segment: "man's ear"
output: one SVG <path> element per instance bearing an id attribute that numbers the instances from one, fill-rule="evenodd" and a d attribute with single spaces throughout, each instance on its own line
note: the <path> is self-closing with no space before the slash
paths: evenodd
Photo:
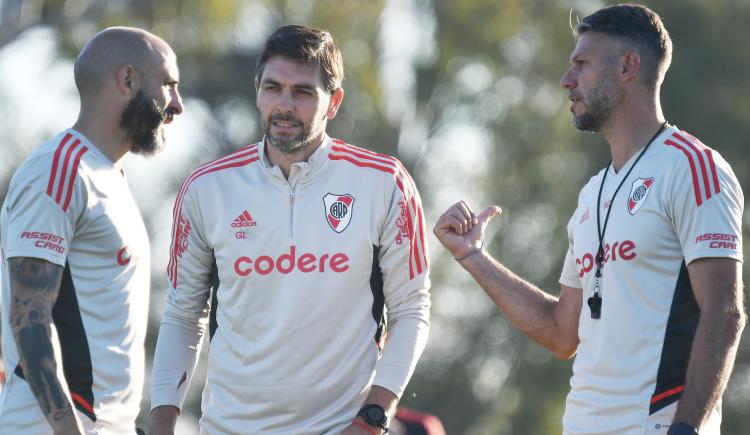
<path id="1" fill-rule="evenodd" d="M 328 109 L 326 115 L 328 119 L 333 119 L 336 115 L 343 101 L 344 93 L 343 88 L 338 88 L 332 95 L 329 102 Z"/>
<path id="2" fill-rule="evenodd" d="M 125 95 L 131 95 L 136 93 L 140 86 L 140 77 L 137 70 L 130 64 L 122 66 L 117 72 L 116 77 L 116 85 L 118 90 Z"/>
<path id="3" fill-rule="evenodd" d="M 621 57 L 620 62 L 620 69 L 619 73 L 622 81 L 629 81 L 637 78 L 640 72 L 640 65 L 641 61 L 640 57 L 638 53 L 634 51 L 628 51 Z"/>

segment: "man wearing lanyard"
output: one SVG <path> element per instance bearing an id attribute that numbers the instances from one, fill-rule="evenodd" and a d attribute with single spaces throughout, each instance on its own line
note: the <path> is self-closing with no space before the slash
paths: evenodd
<path id="1" fill-rule="evenodd" d="M 721 417 L 721 397 L 731 372 L 746 316 L 742 307 L 741 236 L 743 193 L 729 165 L 718 153 L 667 122 L 660 108 L 659 89 L 671 59 L 671 40 L 658 15 L 644 6 L 629 4 L 604 8 L 583 19 L 575 28 L 577 44 L 570 58 L 572 65 L 560 81 L 569 94 L 575 128 L 601 133 L 610 145 L 612 161 L 582 188 L 577 208 L 568 225 L 569 246 L 562 272 L 560 296 L 551 296 L 512 273 L 482 249 L 482 238 L 489 221 L 501 211 L 493 205 L 476 215 L 466 203 L 458 202 L 442 215 L 433 230 L 442 243 L 485 290 L 504 314 L 523 332 L 561 358 L 576 357 L 563 423 L 565 434 L 718 434 Z"/>

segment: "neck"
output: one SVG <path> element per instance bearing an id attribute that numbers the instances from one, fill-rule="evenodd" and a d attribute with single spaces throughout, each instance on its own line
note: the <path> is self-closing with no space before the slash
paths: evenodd
<path id="1" fill-rule="evenodd" d="M 651 139 L 664 125 L 665 120 L 657 98 L 649 104 L 642 104 L 637 107 L 632 107 L 628 110 L 613 113 L 610 119 L 600 132 L 610 145 L 613 169 L 617 172 L 634 155 L 646 146 Z"/>
<path id="2" fill-rule="evenodd" d="M 311 142 L 302 148 L 292 153 L 284 153 L 280 151 L 274 145 L 270 144 L 267 137 L 265 139 L 265 153 L 269 161 L 272 166 L 279 166 L 284 176 L 288 179 L 292 165 L 295 163 L 308 161 L 310 157 L 322 144 L 325 137 L 325 132 L 321 132 L 321 134 Z"/>
<path id="3" fill-rule="evenodd" d="M 125 133 L 119 128 L 119 117 L 114 116 L 110 116 L 103 111 L 98 112 L 90 110 L 86 111 L 82 108 L 77 121 L 72 128 L 79 132 L 83 135 L 117 167 L 121 167 L 121 161 L 124 156 L 131 148 L 129 143 L 127 142 Z"/>

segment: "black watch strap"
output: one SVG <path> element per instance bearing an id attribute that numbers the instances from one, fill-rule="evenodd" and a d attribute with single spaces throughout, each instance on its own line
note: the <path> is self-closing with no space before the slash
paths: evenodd
<path id="1" fill-rule="evenodd" d="M 680 422 L 672 423 L 668 431 L 668 435 L 699 435 L 698 431 L 693 427 L 688 424 Z"/>
<path id="2" fill-rule="evenodd" d="M 363 419 L 369 425 L 383 429 L 387 434 L 388 430 L 388 418 L 383 407 L 376 404 L 365 404 L 359 411 L 357 415 Z"/>

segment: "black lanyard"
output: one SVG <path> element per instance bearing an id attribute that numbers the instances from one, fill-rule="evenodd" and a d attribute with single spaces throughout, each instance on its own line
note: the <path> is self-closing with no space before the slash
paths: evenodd
<path id="1" fill-rule="evenodd" d="M 609 219 L 611 210 L 614 206 L 614 199 L 627 178 L 653 142 L 664 130 L 669 125 L 665 121 L 656 133 L 649 141 L 628 170 L 617 187 L 609 203 L 609 206 L 605 218 L 603 228 L 600 224 L 601 197 L 607 174 L 612 161 L 611 160 L 605 169 L 600 186 L 597 199 L 597 228 L 599 243 L 597 253 L 595 258 L 596 266 L 594 292 L 592 297 L 588 298 L 587 303 L 590 308 L 592 319 L 599 319 L 601 316 L 602 299 L 600 295 L 600 280 L 604 263 L 603 242 Z"/>

